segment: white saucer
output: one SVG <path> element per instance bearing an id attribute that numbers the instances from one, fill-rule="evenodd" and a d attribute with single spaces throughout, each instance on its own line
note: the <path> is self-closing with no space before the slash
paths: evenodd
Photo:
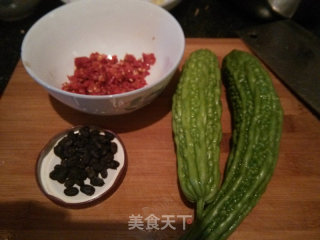
<path id="1" fill-rule="evenodd" d="M 61 160 L 54 152 L 54 148 L 61 139 L 66 136 L 69 131 L 76 131 L 83 126 L 78 126 L 71 129 L 69 129 L 58 134 L 50 140 L 40 153 L 38 159 L 36 167 L 36 175 L 39 187 L 42 191 L 49 199 L 58 204 L 67 207 L 82 208 L 94 204 L 104 199 L 113 193 L 121 183 L 126 171 L 127 163 L 127 155 L 123 144 L 119 136 L 112 131 L 98 128 L 100 130 L 107 131 L 113 134 L 115 137 L 112 141 L 116 143 L 119 148 L 114 156 L 114 159 L 120 163 L 116 170 L 112 169 L 108 169 L 108 176 L 104 180 L 105 184 L 101 187 L 95 187 L 95 192 L 93 195 L 89 196 L 80 191 L 76 196 L 68 196 L 64 194 L 65 185 L 53 180 L 48 176 L 56 164 L 60 164 Z M 89 178 L 84 183 L 89 184 Z"/>

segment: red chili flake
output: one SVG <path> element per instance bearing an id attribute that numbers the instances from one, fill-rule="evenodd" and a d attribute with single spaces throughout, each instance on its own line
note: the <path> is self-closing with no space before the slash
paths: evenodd
<path id="1" fill-rule="evenodd" d="M 96 53 L 91 54 L 89 57 L 79 57 L 74 59 L 75 69 L 73 76 L 68 76 L 69 81 L 62 84 L 62 89 L 69 92 L 90 95 L 102 95 L 117 94 L 126 92 L 141 88 L 147 84 L 145 78 L 150 74 L 149 71 L 150 67 L 155 64 L 156 59 L 153 53 L 147 54 L 143 53 L 141 58 L 137 59 L 131 54 L 126 54 L 123 60 L 119 60 L 115 54 L 111 58 L 104 54 Z"/>

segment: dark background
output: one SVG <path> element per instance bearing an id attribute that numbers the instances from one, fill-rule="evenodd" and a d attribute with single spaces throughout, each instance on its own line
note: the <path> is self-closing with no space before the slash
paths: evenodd
<path id="1" fill-rule="evenodd" d="M 237 37 L 236 31 L 242 28 L 264 23 L 282 18 L 274 14 L 267 17 L 262 17 L 257 15 L 248 8 L 248 0 L 183 0 L 180 4 L 170 11 L 182 26 L 186 37 L 213 38 L 232 38 Z M 0 21 L 0 95 L 3 92 L 20 57 L 20 49 L 23 38 L 30 27 L 42 16 L 53 9 L 64 4 L 59 0 L 42 0 L 37 6 L 33 13 L 26 18 L 14 21 Z M 316 35 L 320 37 L 320 1 L 316 0 L 306 0 L 301 3 L 299 8 L 292 19 Z"/>

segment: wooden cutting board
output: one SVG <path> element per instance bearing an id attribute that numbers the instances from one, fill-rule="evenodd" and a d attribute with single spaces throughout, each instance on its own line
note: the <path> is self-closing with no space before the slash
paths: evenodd
<path id="1" fill-rule="evenodd" d="M 71 109 L 52 98 L 28 76 L 20 61 L 13 74 L 9 84 L 0 101 L 0 239 L 47 239 L 113 239 L 117 240 L 136 239 L 177 239 L 184 231 L 183 222 L 187 228 L 192 219 L 182 219 L 194 213 L 191 205 L 184 201 L 179 191 L 177 180 L 175 156 L 171 125 L 171 99 L 179 77 L 179 71 L 164 93 L 150 105 L 129 115 L 110 117 L 88 115 Z M 284 112 L 284 124 L 278 164 L 274 176 L 260 202 L 232 235 L 230 240 L 299 240 L 303 238 L 310 240 L 320 240 L 320 124 L 318 119 L 314 116 L 272 75 L 274 85 L 280 97 Z M 58 206 L 46 198 L 38 188 L 35 178 L 35 165 L 38 154 L 47 141 L 58 132 L 79 124 L 97 125 L 118 132 L 126 147 L 128 155 L 128 168 L 124 180 L 117 191 L 112 196 L 101 203 L 90 208 L 74 210 Z M 234 48 L 249 51 L 240 39 L 187 39 L 184 60 L 193 51 L 200 48 L 209 48 L 217 54 L 220 60 Z M 223 114 L 222 118 L 223 130 L 223 138 L 221 146 L 221 171 L 229 151 L 229 141 L 231 133 L 229 112 L 223 88 Z M 152 216 L 156 218 L 159 230 L 147 231 L 146 228 Z M 130 231 L 130 222 L 140 216 L 143 225 L 141 230 L 136 227 Z"/>

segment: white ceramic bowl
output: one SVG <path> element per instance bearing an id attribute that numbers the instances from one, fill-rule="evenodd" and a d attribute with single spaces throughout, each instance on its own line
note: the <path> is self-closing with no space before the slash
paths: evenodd
<path id="1" fill-rule="evenodd" d="M 173 16 L 166 10 L 154 4 L 139 0 L 83 0 L 64 5 L 47 14 L 32 26 L 23 40 L 21 52 L 21 58 L 25 68 L 32 78 L 47 90 L 56 99 L 73 108 L 90 114 L 113 115 L 128 113 L 138 109 L 150 103 L 163 91 L 175 72 L 183 56 L 185 45 L 185 40 L 182 28 Z M 81 56 L 88 56 L 94 52 L 115 55 L 120 59 L 127 53 L 140 57 L 144 53 L 154 53 L 157 62 L 150 68 L 150 75 L 146 77 L 147 84 L 144 88 L 121 94 L 98 96 L 76 94 L 61 90 L 62 83 L 67 81 L 67 75 L 73 75 L 75 58 Z"/>

